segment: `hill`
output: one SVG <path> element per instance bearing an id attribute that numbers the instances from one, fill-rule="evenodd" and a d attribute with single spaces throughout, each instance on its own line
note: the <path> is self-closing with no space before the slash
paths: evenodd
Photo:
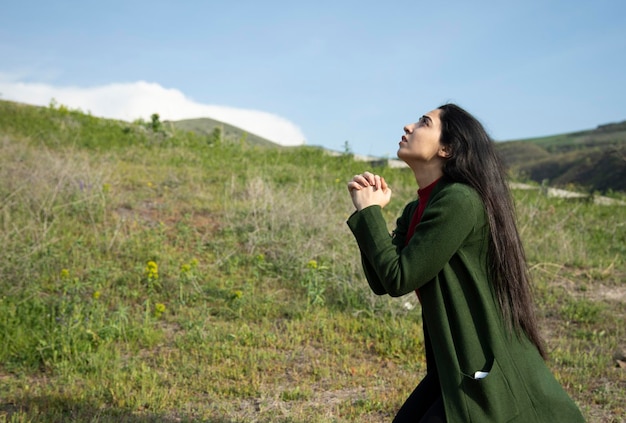
<path id="1" fill-rule="evenodd" d="M 541 183 L 545 181 L 554 186 L 565 186 L 574 185 L 590 191 L 626 191 L 626 120 L 625 122 L 600 125 L 596 129 L 531 139 L 500 142 L 498 148 L 507 166 L 520 177 L 525 178 Z"/>
<path id="2" fill-rule="evenodd" d="M 248 133 L 242 129 L 232 125 L 208 118 L 199 118 L 195 119 L 190 119 L 175 121 L 164 121 L 164 125 L 175 128 L 175 130 L 190 131 L 202 136 L 204 136 L 213 141 L 232 142 L 242 141 L 252 145 L 280 147 L 280 145 L 271 141 L 251 133 Z"/>
<path id="3" fill-rule="evenodd" d="M 126 143 L 150 140 L 162 144 L 188 142 L 192 139 L 196 142 L 209 145 L 219 143 L 232 144 L 236 143 L 253 146 L 284 148 L 278 144 L 232 125 L 208 118 L 191 119 L 176 121 L 160 121 L 157 114 L 152 116 L 153 121 L 147 122 L 141 119 L 131 123 L 112 119 L 103 119 L 53 103 L 48 107 L 42 107 L 8 101 L 0 100 L 0 129 L 7 133 L 30 134 L 40 131 L 48 142 L 55 138 L 71 136 L 72 132 L 63 130 L 74 127 L 74 142 L 78 145 L 93 147 L 113 146 Z"/>
<path id="4" fill-rule="evenodd" d="M 516 179 L 529 180 L 558 187 L 572 187 L 589 192 L 599 191 L 603 193 L 613 191 L 626 192 L 626 126 L 626 122 L 599 125 L 596 129 L 530 139 L 498 142 L 498 148 L 506 164 Z M 52 120 L 62 128 L 74 125 L 78 132 L 73 141 L 86 146 L 97 146 L 105 139 L 113 145 L 129 142 L 132 138 L 148 139 L 160 144 L 177 143 L 214 144 L 221 143 L 285 149 L 280 145 L 231 125 L 208 118 L 158 122 L 159 127 L 156 134 L 151 122 L 128 123 L 128 122 L 100 119 L 58 106 L 57 113 L 64 118 Z M 36 107 L 0 100 L 0 111 L 5 118 L 16 117 L 11 125 L 27 125 L 23 133 L 36 131 L 42 121 L 39 117 L 49 112 L 48 108 Z M 99 126 L 98 132 L 87 129 L 92 125 Z M 75 123 L 79 117 L 83 122 L 82 126 Z M 368 160 L 376 164 L 381 160 Z M 68 133 L 59 133 L 62 138 Z M 124 136 L 117 136 L 121 130 Z M 6 132 L 11 126 L 5 126 Z"/>

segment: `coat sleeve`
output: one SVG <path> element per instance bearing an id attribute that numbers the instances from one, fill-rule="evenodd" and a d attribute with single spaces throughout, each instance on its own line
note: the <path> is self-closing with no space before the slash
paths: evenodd
<path id="1" fill-rule="evenodd" d="M 411 218 L 411 217 L 417 206 L 417 200 L 407 205 L 396 222 L 396 227 L 391 236 L 391 243 L 395 246 L 398 254 L 404 246 L 407 233 Z M 387 293 L 376 271 L 362 250 L 361 250 L 361 261 L 363 270 L 371 290 L 378 295 L 383 295 Z"/>
<path id="2" fill-rule="evenodd" d="M 376 293 L 387 293 L 392 296 L 401 296 L 417 289 L 433 279 L 450 259 L 459 249 L 467 237 L 474 231 L 482 202 L 476 193 L 470 187 L 445 189 L 435 195 L 429 202 L 411 240 L 406 247 L 402 248 L 395 244 L 402 236 L 399 231 L 396 235 L 397 240 L 389 236 L 381 208 L 377 206 L 370 206 L 352 215 L 347 222 L 356 239 L 363 257 L 367 264 L 368 281 L 372 287 L 372 280 L 376 280 Z"/>

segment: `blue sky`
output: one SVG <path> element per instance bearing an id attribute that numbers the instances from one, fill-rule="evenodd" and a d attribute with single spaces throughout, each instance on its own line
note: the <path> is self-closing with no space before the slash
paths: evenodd
<path id="1" fill-rule="evenodd" d="M 334 1 L 318 0 L 310 2 L 264 1 L 51 1 L 3 1 L 0 18 L 0 98 L 47 104 L 51 94 L 62 98 L 71 107 L 93 109 L 94 114 L 111 115 L 125 103 L 140 104 L 139 97 L 152 89 L 170 95 L 144 101 L 144 118 L 169 106 L 175 119 L 218 109 L 260 112 L 255 118 L 268 124 L 290 123 L 292 136 L 305 138 L 307 144 L 342 150 L 346 140 L 355 153 L 394 157 L 404 124 L 414 121 L 422 114 L 447 101 L 454 101 L 479 117 L 497 141 L 589 129 L 604 123 L 626 120 L 626 3 L 620 0 L 568 1 L 529 0 L 521 1 Z M 63 97 L 69 89 L 74 96 Z"/>

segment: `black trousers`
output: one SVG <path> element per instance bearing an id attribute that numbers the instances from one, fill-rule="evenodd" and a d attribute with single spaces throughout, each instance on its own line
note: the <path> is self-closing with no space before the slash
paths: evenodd
<path id="1" fill-rule="evenodd" d="M 394 418 L 393 423 L 446 423 L 445 412 L 437 370 L 435 365 L 434 354 L 430 342 L 430 338 L 425 324 L 424 326 L 424 335 L 427 366 L 427 375 L 418 385 L 402 406 Z"/>
<path id="2" fill-rule="evenodd" d="M 434 373 L 428 373 L 425 378 L 421 381 L 399 410 L 392 423 L 446 423 L 445 413 L 438 376 Z"/>

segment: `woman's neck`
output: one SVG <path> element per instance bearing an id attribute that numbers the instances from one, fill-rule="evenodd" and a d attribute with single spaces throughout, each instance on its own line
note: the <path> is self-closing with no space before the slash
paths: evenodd
<path id="1" fill-rule="evenodd" d="M 423 167 L 422 166 L 418 167 L 412 168 L 418 187 L 422 188 L 426 187 L 443 176 L 443 171 L 441 167 Z"/>

